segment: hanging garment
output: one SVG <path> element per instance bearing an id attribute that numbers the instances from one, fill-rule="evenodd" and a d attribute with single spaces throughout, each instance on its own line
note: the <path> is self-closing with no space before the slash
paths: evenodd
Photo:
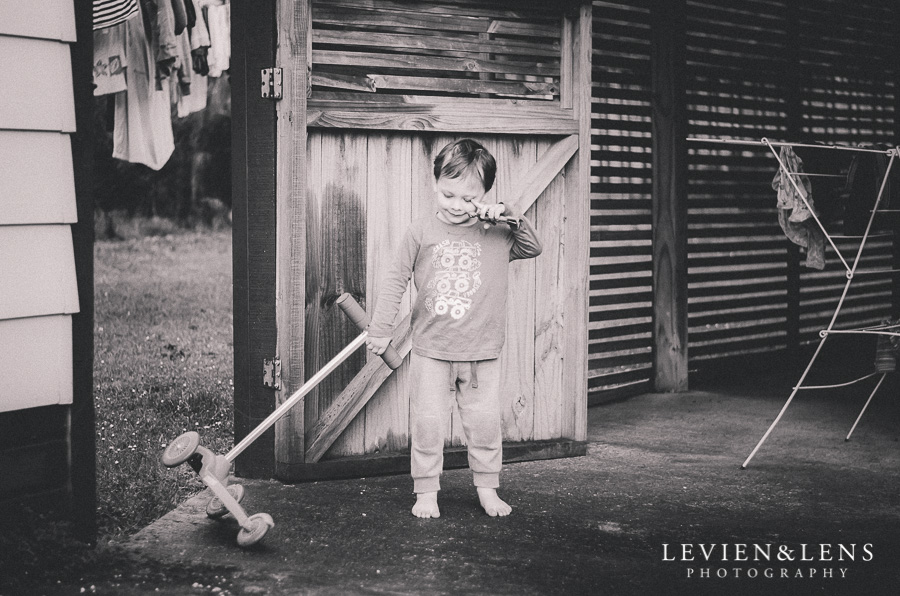
<path id="1" fill-rule="evenodd" d="M 177 83 L 172 85 L 173 91 L 173 102 L 176 106 L 176 114 L 178 118 L 183 118 L 192 113 L 205 109 L 207 101 L 207 77 L 195 72 L 193 65 L 193 59 L 187 30 L 179 36 L 180 44 L 178 63 L 176 67 Z"/>
<path id="2" fill-rule="evenodd" d="M 93 67 L 94 96 L 100 96 L 119 92 L 126 90 L 126 71 L 127 63 L 125 43 L 125 37 L 126 22 L 93 31 L 94 50 Z M 136 17 L 137 12 L 131 16 Z"/>
<path id="3" fill-rule="evenodd" d="M 211 45 L 208 55 L 209 77 L 219 77 L 222 73 L 230 68 L 230 4 L 213 4 L 206 5 L 206 15 Z"/>
<path id="4" fill-rule="evenodd" d="M 187 28 L 188 22 L 186 9 L 184 0 L 170 0 L 173 13 L 174 33 L 177 36 L 181 34 Z"/>
<path id="5" fill-rule="evenodd" d="M 123 22 L 138 12 L 138 0 L 93 0 L 93 29 L 97 30 L 117 25 Z"/>
<path id="6" fill-rule="evenodd" d="M 129 65 L 126 75 L 127 91 L 115 95 L 114 132 L 112 157 L 135 163 L 141 163 L 155 170 L 161 170 L 174 151 L 174 139 L 171 121 L 171 105 L 167 78 L 161 81 L 163 90 L 156 90 L 153 83 L 155 76 L 155 60 L 148 40 L 145 35 L 142 20 L 135 18 L 126 22 L 126 53 Z"/>
<path id="7" fill-rule="evenodd" d="M 186 6 L 190 7 L 195 15 L 195 19 L 189 26 L 190 41 L 191 49 L 195 50 L 201 47 L 209 47 L 210 43 L 209 32 L 203 12 L 200 6 L 199 0 L 188 0 Z"/>
<path id="8" fill-rule="evenodd" d="M 851 162 L 847 177 L 847 186 L 849 190 L 844 219 L 844 233 L 850 235 L 860 235 L 864 233 L 867 226 L 886 172 L 888 156 L 883 153 L 860 152 L 855 154 Z M 892 186 L 888 177 L 878 209 L 887 209 L 891 203 L 891 196 Z"/>
<path id="9" fill-rule="evenodd" d="M 190 0 L 189 5 L 193 6 L 196 16 L 195 25 L 189 30 L 190 36 L 192 65 L 194 72 L 204 77 L 203 83 L 203 87 L 206 88 L 206 77 L 209 73 L 208 61 L 207 57 L 210 44 L 209 31 L 198 0 Z"/>
<path id="10" fill-rule="evenodd" d="M 876 343 L 876 348 L 875 369 L 879 372 L 893 372 L 896 368 L 896 362 L 898 354 L 900 350 L 900 337 L 893 335 L 889 335 L 879 334 Z M 887 319 L 881 321 L 882 326 L 887 328 L 886 331 L 897 332 L 900 327 L 900 320 L 893 320 Z"/>
<path id="11" fill-rule="evenodd" d="M 853 153 L 845 151 L 837 151 L 826 145 L 820 143 L 821 147 L 809 147 L 795 148 L 795 151 L 802 160 L 805 171 L 809 174 L 811 194 L 815 199 L 815 213 L 826 229 L 831 229 L 828 225 L 843 220 L 848 191 L 846 176 L 842 173 L 846 172 Z"/>
<path id="12" fill-rule="evenodd" d="M 789 176 L 780 167 L 772 181 L 772 186 L 777 192 L 778 221 L 787 238 L 799 246 L 806 248 L 805 266 L 821 270 L 825 266 L 824 251 L 825 236 L 816 222 L 810 209 L 814 209 L 809 178 L 805 176 L 793 176 L 798 183 L 796 189 Z M 780 159 L 789 172 L 803 172 L 802 160 L 796 155 L 790 146 L 785 145 L 781 148 Z"/>
<path id="13" fill-rule="evenodd" d="M 170 0 L 140 0 L 141 11 L 146 20 L 145 24 L 149 29 L 149 34 L 144 33 L 154 56 L 156 89 L 162 90 L 162 80 L 170 76 L 177 57 L 177 39 L 174 32 L 175 26 L 175 19 Z"/>
<path id="14" fill-rule="evenodd" d="M 184 0 L 185 7 L 187 14 L 187 26 L 189 31 L 195 27 L 196 19 L 196 8 L 194 4 L 194 0 Z"/>

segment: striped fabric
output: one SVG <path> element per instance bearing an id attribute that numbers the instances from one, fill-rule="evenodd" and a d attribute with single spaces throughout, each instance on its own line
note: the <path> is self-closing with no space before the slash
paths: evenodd
<path id="1" fill-rule="evenodd" d="M 138 11 L 138 0 L 93 0 L 93 30 L 114 26 L 126 20 Z"/>

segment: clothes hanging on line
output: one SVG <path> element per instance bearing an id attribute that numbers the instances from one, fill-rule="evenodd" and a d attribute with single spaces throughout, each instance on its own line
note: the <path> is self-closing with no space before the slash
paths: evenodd
<path id="1" fill-rule="evenodd" d="M 780 167 L 772 181 L 772 188 L 777 191 L 778 221 L 787 238 L 796 244 L 806 249 L 805 266 L 821 270 L 825 265 L 824 250 L 825 240 L 824 235 L 816 222 L 810 209 L 815 209 L 811 191 L 811 184 L 807 176 L 794 176 L 797 186 L 792 183 L 789 175 Z M 789 172 L 803 172 L 802 161 L 790 146 L 782 146 L 779 157 Z"/>
<path id="2" fill-rule="evenodd" d="M 188 5 L 193 7 L 194 14 L 196 15 L 195 24 L 191 26 L 189 30 L 192 64 L 194 72 L 203 77 L 205 89 L 205 78 L 209 73 L 208 60 L 207 56 L 211 44 L 205 16 L 204 16 L 198 0 L 189 0 Z"/>
<path id="3" fill-rule="evenodd" d="M 94 52 L 93 69 L 94 96 L 99 96 L 120 92 L 126 90 L 126 75 L 127 61 L 125 44 L 126 34 L 126 21 L 114 25 L 93 31 Z M 131 18 L 138 17 L 137 13 L 133 13 Z"/>
<path id="4" fill-rule="evenodd" d="M 138 9 L 138 0 L 93 0 L 92 8 L 93 10 L 93 29 L 98 30 L 120 24 L 137 13 Z"/>
<path id="5" fill-rule="evenodd" d="M 135 163 L 141 163 L 155 170 L 161 170 L 174 151 L 174 139 L 171 120 L 171 104 L 168 78 L 160 80 L 161 90 L 156 89 L 155 59 L 151 45 L 146 37 L 142 19 L 127 20 L 126 39 L 126 49 L 129 65 L 126 78 L 128 89 L 115 95 L 114 142 L 112 157 Z"/>
<path id="6" fill-rule="evenodd" d="M 204 0 L 133 0 L 136 11 L 121 24 L 95 31 L 95 66 L 96 94 L 115 94 L 113 157 L 135 163 L 140 163 L 157 170 L 163 167 L 174 151 L 174 137 L 172 129 L 173 105 L 175 116 L 182 118 L 207 107 L 208 77 L 207 56 L 213 52 L 220 74 L 229 67 L 230 51 L 230 6 L 228 2 Z M 211 34 L 207 18 L 212 8 L 215 34 Z"/>
<path id="7" fill-rule="evenodd" d="M 207 58 L 209 69 L 208 75 L 212 77 L 218 77 L 230 68 L 230 3 L 223 3 L 215 1 L 205 0 L 202 3 L 206 14 L 210 40 L 210 48 Z"/>

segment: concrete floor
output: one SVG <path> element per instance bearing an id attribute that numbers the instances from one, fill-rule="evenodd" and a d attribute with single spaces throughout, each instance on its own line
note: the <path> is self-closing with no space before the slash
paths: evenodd
<path id="1" fill-rule="evenodd" d="M 291 485 L 268 481 L 245 481 L 248 493 L 244 504 L 249 513 L 269 512 L 277 523 L 261 544 L 247 551 L 236 547 L 237 525 L 230 517 L 217 522 L 206 519 L 204 510 L 209 494 L 197 496 L 134 536 L 126 546 L 139 557 L 159 563 L 161 569 L 183 569 L 179 580 L 142 586 L 148 592 L 247 594 L 900 594 L 900 410 L 897 379 L 890 379 L 875 398 L 849 443 L 843 440 L 868 395 L 869 382 L 839 390 L 802 392 L 745 471 L 740 466 L 787 398 L 795 378 L 734 376 L 709 382 L 693 382 L 697 389 L 678 395 L 649 394 L 589 409 L 589 454 L 578 458 L 510 464 L 503 469 L 501 494 L 515 509 L 508 518 L 489 518 L 480 511 L 467 469 L 444 472 L 440 520 L 419 520 L 408 513 L 413 501 L 409 477 L 395 476 Z M 747 561 L 736 561 L 736 544 L 746 544 Z M 771 548 L 768 562 L 753 549 Z M 721 544 L 712 551 L 707 562 L 702 551 Z"/>

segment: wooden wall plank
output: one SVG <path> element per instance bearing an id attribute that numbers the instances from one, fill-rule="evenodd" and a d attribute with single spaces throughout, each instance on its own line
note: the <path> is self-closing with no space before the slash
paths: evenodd
<path id="1" fill-rule="evenodd" d="M 305 289 L 304 318 L 304 370 L 314 375 L 315 369 L 306 368 L 313 363 L 311 355 L 320 353 L 320 333 L 311 333 L 311 329 L 316 327 L 322 315 L 320 300 L 312 299 L 310 288 L 321 286 L 321 272 L 318 264 L 322 262 L 322 244 L 317 241 L 321 224 L 320 220 L 323 209 L 324 192 L 322 144 L 323 133 L 308 130 L 307 139 L 307 188 L 305 225 L 306 241 Z M 305 432 L 316 424 L 320 416 L 317 388 L 304 399 L 304 426 Z M 317 363 L 322 359 L 315 359 Z"/>
<path id="2" fill-rule="evenodd" d="M 275 409 L 274 391 L 262 385 L 263 360 L 274 358 L 276 351 L 275 295 L 276 247 L 275 152 L 276 124 L 274 103 L 260 98 L 259 71 L 272 66 L 275 56 L 275 0 L 232 0 L 231 58 L 233 216 L 235 373 L 235 442 L 239 441 Z M 236 459 L 236 473 L 243 476 L 270 477 L 274 474 L 274 431 L 268 431 Z"/>
<path id="3" fill-rule="evenodd" d="M 38 38 L 70 42 L 75 42 L 78 37 L 76 33 L 75 8 L 76 2 L 68 1 L 62 2 L 58 0 L 31 0 L 24 2 L 17 0 L 0 0 L 0 35 L 8 35 Z"/>
<path id="4" fill-rule="evenodd" d="M 306 126 L 307 78 L 311 42 L 309 12 L 309 0 L 280 0 L 278 4 L 278 42 L 275 64 L 285 65 L 283 97 L 276 105 L 277 154 L 276 159 L 277 244 L 276 249 L 276 296 L 277 356 L 282 362 L 282 385 L 275 398 L 278 405 L 287 400 L 304 381 L 304 362 L 306 239 L 306 210 L 308 181 L 307 138 Z M 304 404 L 301 400 L 289 414 L 276 423 L 276 464 L 303 462 L 305 457 L 304 432 Z"/>
<path id="5" fill-rule="evenodd" d="M 76 198 L 70 135 L 56 132 L 43 132 L 0 130 L 0 162 L 3 166 L 0 170 L 0 225 L 60 223 L 74 223 L 76 219 Z M 48 172 L 55 173 L 51 177 Z"/>
<path id="6" fill-rule="evenodd" d="M 317 50 L 312 53 L 314 65 L 335 65 L 391 68 L 403 70 L 428 70 L 452 72 L 456 71 L 488 73 L 511 73 L 547 76 L 560 76 L 560 67 L 552 61 L 542 62 L 509 61 L 497 62 L 485 59 L 417 55 L 413 54 L 382 54 L 370 52 L 349 52 L 329 50 Z"/>
<path id="7" fill-rule="evenodd" d="M 0 107 L 0 129 L 37 130 L 49 130 L 67 132 L 75 132 L 75 116 L 70 51 L 67 43 L 18 37 L 0 36 L 0 55 L 11 57 L 28 57 L 28 59 L 8 59 L 0 62 L 0 89 L 4 89 L 4 100 Z"/>
<path id="8" fill-rule="evenodd" d="M 71 314 L 79 311 L 77 283 L 72 243 L 71 227 L 67 225 L 39 225 L 35 226 L 0 226 L 0 279 L 0 319 L 58 314 Z"/>
<path id="9" fill-rule="evenodd" d="M 94 106 L 92 73 L 93 69 L 92 17 L 90 0 L 76 0 L 68 6 L 75 12 L 78 42 L 72 46 L 71 55 L 74 89 L 76 132 L 70 135 L 71 144 L 66 153 L 73 162 L 75 200 L 78 220 L 71 227 L 80 310 L 72 318 L 73 368 L 73 398 L 69 416 L 70 450 L 69 458 L 72 502 L 71 512 L 76 533 L 85 543 L 96 540 L 97 495 L 96 464 L 96 439 L 93 372 L 94 356 L 94 190 L 93 180 L 95 143 L 93 128 Z M 65 174 L 60 171 L 57 177 L 65 180 Z"/>
<path id="10" fill-rule="evenodd" d="M 358 335 L 359 331 L 333 303 L 343 292 L 348 292 L 358 299 L 363 299 L 366 285 L 366 248 L 367 144 L 365 135 L 352 133 L 336 135 L 329 133 L 322 135 L 322 195 L 317 230 L 308 227 L 307 252 L 311 243 L 319 244 L 319 259 L 317 263 L 307 262 L 307 268 L 318 266 L 317 285 L 309 286 L 312 276 L 307 276 L 307 334 L 319 333 L 318 352 L 306 354 L 307 375 L 317 370 Z M 320 412 L 327 408 L 362 367 L 366 357 L 361 349 L 319 385 L 316 398 Z M 363 452 L 364 420 L 355 420 L 332 447 L 331 455 L 336 456 Z M 310 307 L 318 310 L 319 315 L 316 320 L 309 316 Z"/>
<path id="11" fill-rule="evenodd" d="M 543 7 L 535 5 L 529 6 L 522 2 L 493 3 L 489 6 L 481 3 L 466 3 L 465 12 L 466 16 L 512 19 L 535 19 L 555 11 L 545 6 Z M 413 4 L 405 0 L 327 0 L 330 5 L 351 8 L 379 8 L 383 10 L 432 14 L 445 14 L 456 11 L 445 2 L 417 2 Z"/>
<path id="12" fill-rule="evenodd" d="M 340 435 L 379 390 L 394 372 L 380 358 L 370 359 L 358 374 L 351 380 L 340 394 L 321 415 L 316 423 L 309 428 L 306 437 L 307 448 L 306 458 L 308 463 L 318 462 Z M 394 331 L 392 343 L 402 359 L 408 356 L 411 346 L 411 330 L 408 317 L 403 319 Z M 396 427 L 397 434 L 407 435 L 405 429 L 408 424 L 408 419 Z M 408 400 L 408 396 L 404 395 L 404 399 Z"/>
<path id="13" fill-rule="evenodd" d="M 522 41 L 505 39 L 481 39 L 475 36 L 470 39 L 448 38 L 400 33 L 384 33 L 372 32 L 328 30 L 316 29 L 314 33 L 313 42 L 325 44 L 374 47 L 411 48 L 426 50 L 446 50 L 476 54 L 483 53 L 558 57 L 560 50 L 559 42 Z"/>
<path id="14" fill-rule="evenodd" d="M 669 392 L 686 391 L 688 387 L 687 260 L 687 157 L 686 138 L 687 122 L 685 98 L 685 2 L 654 3 L 651 9 L 651 52 L 653 127 L 653 217 L 654 325 L 654 384 L 657 391 Z"/>
<path id="15" fill-rule="evenodd" d="M 71 476 L 68 458 L 70 408 L 66 406 L 50 405 L 0 413 L 0 477 L 4 478 L 0 486 L 0 502 L 17 501 L 27 503 L 36 512 L 53 511 L 65 514 L 60 505 L 71 497 L 67 485 Z M 91 519 L 81 521 L 73 520 L 76 526 L 83 523 L 87 526 L 82 530 L 91 531 Z M 56 498 L 41 499 L 48 493 Z M 85 513 L 90 519 L 96 513 Z M 80 510 L 71 514 L 84 513 Z"/>
<path id="16" fill-rule="evenodd" d="M 517 442 L 532 439 L 534 430 L 534 374 L 535 300 L 536 286 L 535 279 L 536 259 L 515 260 L 510 264 L 507 309 L 506 342 L 500 359 L 501 367 L 501 408 L 504 440 Z M 537 142 L 531 137 L 523 138 L 514 137 L 498 139 L 492 143 L 498 165 L 496 184 L 496 200 L 510 203 L 520 189 L 520 183 L 534 167 L 537 157 Z M 537 210 L 533 205 L 525 214 L 536 227 L 540 226 L 536 216 Z"/>
<path id="17" fill-rule="evenodd" d="M 566 327 L 564 356 L 566 369 L 561 399 L 563 411 L 567 413 L 562 428 L 563 437 L 584 440 L 587 432 L 587 343 L 589 255 L 590 189 L 591 133 L 591 104 L 590 100 L 591 78 L 592 17 L 591 4 L 583 2 L 579 7 L 573 27 L 573 61 L 574 87 L 578 92 L 573 99 L 573 108 L 579 124 L 579 149 L 576 158 L 569 162 L 565 177 L 574 181 L 573 187 L 566 189 L 568 198 L 564 231 L 565 253 L 565 267 L 564 282 L 567 294 L 563 309 Z"/>
<path id="18" fill-rule="evenodd" d="M 368 139 L 368 180 L 366 269 L 367 273 L 366 296 L 366 307 L 370 315 L 374 312 L 376 300 L 386 274 L 397 257 L 399 247 L 412 216 L 412 144 L 410 135 L 369 134 Z M 409 447 L 409 394 L 407 361 L 387 379 L 365 409 L 365 453 L 377 453 L 383 451 L 403 451 Z M 401 320 L 410 313 L 409 291 L 403 298 L 398 316 Z M 368 352 L 368 359 L 379 358 Z"/>
<path id="19" fill-rule="evenodd" d="M 6 320 L 0 320 L 0 412 L 51 405 L 71 404 L 73 397 L 73 355 L 71 315 L 54 315 Z"/>
<path id="20" fill-rule="evenodd" d="M 533 117 L 517 114 L 510 109 L 502 113 L 485 111 L 481 117 L 476 115 L 459 112 L 454 113 L 452 108 L 407 110 L 401 111 L 328 110 L 321 110 L 313 108 L 309 110 L 307 122 L 309 127 L 325 127 L 407 131 L 429 131 L 457 133 L 552 134 L 571 134 L 577 132 L 577 126 L 568 113 L 560 111 L 559 116 Z"/>
<path id="21" fill-rule="evenodd" d="M 534 325 L 534 398 L 533 413 L 534 421 L 533 438 L 537 440 L 550 439 L 562 436 L 562 417 L 569 414 L 562 411 L 564 400 L 563 376 L 565 371 L 564 344 L 566 335 L 564 306 L 566 290 L 559 282 L 564 279 L 564 230 L 566 214 L 568 209 L 567 180 L 559 175 L 545 190 L 535 205 L 536 217 L 539 227 L 538 231 L 543 245 L 543 253 L 535 260 Z M 538 154 L 545 152 L 550 144 L 546 140 L 538 143 Z"/>

